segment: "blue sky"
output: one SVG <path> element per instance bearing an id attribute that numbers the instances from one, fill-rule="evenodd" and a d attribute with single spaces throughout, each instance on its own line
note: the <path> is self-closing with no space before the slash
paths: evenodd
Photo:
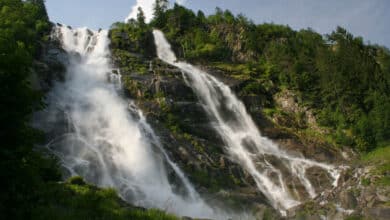
<path id="1" fill-rule="evenodd" d="M 357 36 L 362 36 L 368 42 L 384 45 L 390 48 L 390 0 L 176 0 L 187 7 L 197 10 L 201 9 L 207 14 L 212 13 L 217 6 L 223 9 L 230 9 L 234 14 L 242 13 L 257 23 L 272 22 L 279 24 L 287 24 L 293 28 L 298 29 L 310 27 L 322 34 L 329 33 L 338 25 L 342 26 Z M 114 21 L 122 21 L 128 16 L 132 9 L 136 4 L 136 0 L 46 0 L 47 9 L 51 20 L 76 27 L 81 26 L 86 26 L 93 29 L 102 28 L 108 28 Z M 138 4 L 148 7 L 153 0 L 138 0 Z"/>

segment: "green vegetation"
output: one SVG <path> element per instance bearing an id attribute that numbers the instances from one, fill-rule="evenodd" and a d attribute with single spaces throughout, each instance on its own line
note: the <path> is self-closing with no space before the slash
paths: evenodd
<path id="1" fill-rule="evenodd" d="M 151 31 L 152 31 L 151 27 L 145 24 L 145 18 L 143 12 L 141 8 L 138 9 L 139 12 L 136 20 L 132 19 L 126 23 L 118 22 L 114 23 L 111 28 L 109 34 L 111 42 L 111 47 L 118 49 L 113 51 L 113 55 L 120 58 L 127 57 L 129 52 L 134 53 L 141 54 L 149 58 L 154 57 L 155 53 L 155 47 L 153 43 L 152 43 L 154 39 Z"/>
<path id="2" fill-rule="evenodd" d="M 116 192 L 112 189 L 101 189 L 85 183 L 80 177 L 75 177 L 64 183 L 60 183 L 61 175 L 56 160 L 48 153 L 33 147 L 42 141 L 43 134 L 30 126 L 31 115 L 35 111 L 43 107 L 42 92 L 33 90 L 29 81 L 33 68 L 33 62 L 40 58 L 42 44 L 46 43 L 51 29 L 43 0 L 0 0 L 0 94 L 1 98 L 0 107 L 0 136 L 2 143 L 0 150 L 0 172 L 1 180 L 0 209 L 0 219 L 116 219 L 150 219 L 173 220 L 178 218 L 156 210 L 148 210 L 132 207 L 119 198 Z M 133 66 L 141 66 L 136 60 Z"/>
<path id="3" fill-rule="evenodd" d="M 86 184 L 81 177 L 73 177 L 64 183 L 58 184 L 56 183 L 48 184 L 43 192 L 32 213 L 32 219 L 77 219 L 106 219 L 119 220 L 124 219 L 141 220 L 150 220 L 154 219 L 167 220 L 175 220 L 179 218 L 172 215 L 169 215 L 157 210 L 145 210 L 141 208 L 136 208 L 130 206 L 119 198 L 115 190 L 111 189 L 100 189 L 92 185 Z"/>
<path id="4" fill-rule="evenodd" d="M 354 36 L 341 27 L 324 37 L 310 29 L 295 31 L 287 26 L 271 24 L 255 24 L 243 15 L 234 16 L 230 11 L 217 8 L 215 13 L 207 17 L 200 11 L 196 14 L 190 10 L 176 4 L 173 8 L 158 13 L 150 25 L 164 31 L 179 57 L 217 67 L 225 70 L 233 76 L 242 79 L 249 79 L 254 82 L 243 89 L 244 94 L 260 94 L 265 91 L 261 88 L 261 83 L 270 80 L 276 91 L 285 88 L 296 92 L 304 104 L 314 109 L 321 125 L 336 131 L 335 139 L 338 144 L 351 146 L 360 151 L 369 151 L 389 141 L 390 133 L 390 53 L 388 49 L 377 45 L 368 45 L 364 43 L 362 38 Z"/>
<path id="5" fill-rule="evenodd" d="M 365 153 L 362 160 L 368 166 L 374 166 L 372 173 L 381 177 L 373 182 L 369 179 L 363 180 L 363 184 L 389 185 L 390 155 L 390 50 L 377 45 L 366 45 L 361 37 L 355 37 L 339 26 L 332 34 L 322 36 L 310 29 L 295 31 L 287 26 L 272 24 L 255 24 L 243 15 L 236 16 L 227 10 L 216 9 L 214 14 L 206 17 L 201 10 L 196 13 L 177 4 L 172 9 L 168 9 L 166 0 L 158 0 L 155 6 L 155 17 L 150 24 L 145 24 L 145 16 L 140 8 L 137 18 L 126 23 L 113 23 L 110 33 L 112 51 L 117 63 L 126 72 L 135 71 L 146 75 L 148 66 L 139 56 L 150 58 L 155 57 L 152 28 L 162 29 L 173 46 L 178 57 L 223 70 L 236 79 L 245 80 L 246 84 L 238 91 L 241 95 L 252 96 L 267 93 L 273 94 L 283 89 L 289 89 L 298 94 L 303 104 L 313 109 L 321 125 L 330 128 L 335 134 L 327 142 L 351 146 Z M 51 27 L 44 4 L 44 0 L 0 0 L 0 137 L 2 141 L 0 152 L 0 171 L 2 192 L 0 196 L 0 219 L 177 219 L 156 210 L 144 210 L 132 207 L 123 202 L 112 189 L 101 189 L 85 183 L 81 178 L 75 178 L 60 184 L 61 177 L 56 159 L 34 148 L 42 139 L 42 134 L 30 126 L 31 114 L 44 106 L 41 92 L 33 90 L 29 82 L 34 62 L 41 54 L 42 46 L 47 40 Z M 148 98 L 157 100 L 164 112 L 163 122 L 175 134 L 191 143 L 199 153 L 209 150 L 186 131 L 185 124 L 168 109 L 163 93 L 153 95 L 143 94 Z M 240 185 L 240 181 L 234 176 L 223 175 L 210 179 L 206 172 L 193 173 L 193 179 L 215 190 L 219 189 L 223 183 L 230 182 Z M 283 113 L 269 104 L 266 115 L 274 116 Z M 307 129 L 300 133 L 305 136 L 318 137 L 320 133 Z M 135 90 L 139 87 L 127 78 L 124 83 Z M 302 115 L 293 116 L 299 121 Z"/>
<path id="6" fill-rule="evenodd" d="M 0 169 L 2 192 L 0 196 L 0 219 L 27 219 L 33 208 L 33 204 L 37 201 L 39 189 L 43 188 L 46 182 L 59 180 L 60 176 L 54 160 L 33 149 L 34 145 L 40 140 L 40 133 L 29 126 L 32 112 L 42 106 L 40 93 L 31 88 L 28 80 L 31 74 L 32 62 L 39 54 L 40 50 L 39 42 L 44 41 L 51 26 L 47 16 L 43 1 L 37 0 L 1 0 L 0 5 L 0 94 L 1 98 L 0 107 L 0 137 L 2 144 L 0 151 Z"/>
<path id="7" fill-rule="evenodd" d="M 130 51 L 147 57 L 155 54 L 154 48 L 149 47 L 154 44 L 150 33 L 153 28 L 161 29 L 172 44 L 177 55 L 182 58 L 214 67 L 225 71 L 233 77 L 243 80 L 249 80 L 253 82 L 242 89 L 242 95 L 257 95 L 266 92 L 274 93 L 283 89 L 288 89 L 295 92 L 299 97 L 303 104 L 313 109 L 320 125 L 335 131 L 333 139 L 339 145 L 346 145 L 351 146 L 360 151 L 369 151 L 384 144 L 389 141 L 390 131 L 390 55 L 389 49 L 376 45 L 366 45 L 361 37 L 355 37 L 344 29 L 339 27 L 329 35 L 322 36 L 310 29 L 296 31 L 287 26 L 272 24 L 255 24 L 243 15 L 234 16 L 230 11 L 217 8 L 214 14 L 206 17 L 201 10 L 196 13 L 176 3 L 173 8 L 168 9 L 166 1 L 158 0 L 155 5 L 155 16 L 150 24 L 144 24 L 142 9 L 137 20 L 130 20 L 127 24 L 117 23 L 112 27 L 111 34 L 114 48 L 125 49 L 130 46 Z"/>
<path id="8" fill-rule="evenodd" d="M 377 176 L 380 178 L 376 178 L 374 182 L 372 182 L 368 179 L 364 179 L 362 182 L 363 185 L 368 185 L 372 184 L 390 186 L 390 146 L 388 146 L 384 147 L 378 148 L 369 153 L 363 155 L 362 158 L 363 164 L 367 166 L 371 166 L 373 167 L 371 171 L 370 171 L 372 176 Z"/>

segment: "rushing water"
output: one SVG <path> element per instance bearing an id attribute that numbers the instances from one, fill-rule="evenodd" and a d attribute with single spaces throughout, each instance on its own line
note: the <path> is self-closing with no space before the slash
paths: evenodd
<path id="1" fill-rule="evenodd" d="M 91 31 L 86 28 L 74 29 L 63 26 L 56 26 L 53 35 L 62 42 L 63 49 L 69 53 L 70 58 L 65 81 L 57 83 L 47 97 L 48 108 L 39 114 L 41 129 L 55 138 L 46 145 L 60 159 L 63 166 L 70 175 L 81 175 L 88 181 L 101 186 L 117 188 L 122 198 L 138 206 L 159 208 L 177 214 L 197 217 L 226 218 L 215 209 L 211 208 L 203 201 L 177 165 L 171 160 L 142 114 L 130 101 L 125 99 L 121 93 L 120 74 L 114 74 L 113 68 L 110 64 L 110 55 L 108 34 L 107 30 Z M 174 176 L 175 181 L 170 181 L 169 176 Z"/>
<path id="2" fill-rule="evenodd" d="M 255 181 L 258 188 L 269 200 L 273 206 L 282 212 L 300 203 L 298 196 L 293 194 L 286 184 L 285 171 L 270 161 L 276 158 L 283 167 L 288 170 L 288 173 L 296 178 L 304 188 L 310 197 L 316 196 L 316 192 L 310 181 L 306 176 L 307 169 L 313 167 L 319 167 L 329 174 L 333 179 L 333 185 L 336 186 L 339 175 L 339 171 L 331 165 L 321 163 L 300 157 L 293 156 L 282 150 L 273 142 L 260 134 L 260 132 L 247 112 L 242 102 L 238 100 L 229 87 L 207 73 L 185 62 L 178 61 L 163 33 L 158 30 L 154 30 L 154 34 L 158 57 L 162 60 L 181 69 L 187 85 L 191 87 L 198 97 L 216 130 L 225 142 L 226 149 L 230 156 L 234 160 L 250 173 Z"/>

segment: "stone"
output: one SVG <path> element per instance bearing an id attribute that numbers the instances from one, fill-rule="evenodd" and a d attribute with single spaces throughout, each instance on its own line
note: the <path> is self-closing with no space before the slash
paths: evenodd
<path id="1" fill-rule="evenodd" d="M 377 199 L 382 202 L 389 202 L 390 201 L 389 197 L 388 197 L 385 195 L 377 193 Z"/>
<path id="2" fill-rule="evenodd" d="M 357 204 L 357 201 L 355 197 L 352 192 L 348 191 L 342 191 L 340 195 L 340 200 L 341 204 L 344 209 L 352 209 L 356 208 Z"/>
<path id="3" fill-rule="evenodd" d="M 383 220 L 389 220 L 390 218 L 390 207 L 377 207 L 375 208 L 371 208 L 366 211 L 366 216 L 368 219 Z"/>

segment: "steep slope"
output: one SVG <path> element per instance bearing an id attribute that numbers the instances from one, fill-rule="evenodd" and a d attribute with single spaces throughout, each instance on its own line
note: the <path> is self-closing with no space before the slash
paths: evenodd
<path id="1" fill-rule="evenodd" d="M 172 10 L 167 10 L 164 16 L 157 18 L 148 26 L 138 26 L 138 21 L 133 21 L 128 24 L 116 24 L 111 31 L 113 57 L 114 61 L 120 68 L 128 93 L 144 111 L 147 119 L 160 137 L 174 160 L 183 168 L 191 180 L 201 192 L 208 195 L 215 194 L 219 200 L 230 201 L 238 208 L 257 208 L 259 216 L 266 216 L 272 203 L 268 198 L 257 191 L 256 183 L 252 176 L 231 157 L 227 156 L 226 143 L 217 130 L 215 122 L 211 123 L 203 103 L 190 87 L 181 70 L 155 59 L 156 51 L 150 48 L 152 27 L 156 25 L 163 29 L 173 44 L 173 49 L 178 55 L 178 61 L 187 58 L 198 64 L 196 68 L 211 74 L 231 88 L 244 103 L 247 110 L 262 134 L 271 139 L 291 154 L 308 158 L 318 161 L 337 165 L 346 164 L 337 188 L 332 189 L 329 175 L 316 168 L 308 169 L 306 174 L 314 188 L 320 195 L 314 199 L 315 207 L 311 201 L 288 211 L 289 218 L 314 217 L 328 216 L 335 219 L 349 216 L 386 219 L 386 197 L 381 201 L 376 199 L 375 207 L 385 211 L 371 211 L 359 208 L 366 204 L 360 199 L 356 200 L 358 204 L 350 211 L 351 204 L 358 195 L 349 192 L 375 188 L 373 184 L 366 186 L 360 184 L 362 177 L 347 180 L 352 173 L 359 172 L 359 153 L 351 149 L 351 145 L 357 147 L 354 142 L 360 138 L 352 140 L 351 131 L 347 128 L 343 130 L 325 125 L 324 119 L 320 107 L 307 102 L 313 94 L 310 90 L 319 91 L 313 81 L 299 81 L 298 88 L 294 86 L 292 80 L 288 83 L 281 81 L 285 74 L 294 77 L 296 70 L 281 66 L 282 61 L 268 60 L 264 63 L 256 64 L 253 57 L 245 55 L 247 51 L 245 43 L 238 47 L 233 46 L 245 42 L 248 32 L 246 20 L 241 17 L 228 24 L 227 14 L 218 13 L 207 18 L 200 14 L 196 16 L 190 11 L 176 5 Z M 317 38 L 314 32 L 297 33 L 279 26 L 263 25 L 258 28 L 275 28 L 266 39 L 274 45 L 283 44 L 285 48 L 297 38 L 312 36 L 312 42 L 322 44 L 322 39 Z M 296 189 L 302 200 L 309 197 L 305 187 L 292 178 L 287 181 L 289 189 Z M 231 39 L 227 44 L 223 43 L 224 36 L 234 35 L 240 33 L 240 37 Z M 269 53 L 271 48 L 265 48 L 268 52 L 264 54 L 266 60 L 282 51 L 272 51 L 273 55 Z M 306 72 L 316 70 L 305 68 L 313 64 L 308 57 L 308 63 L 302 63 Z M 365 195 L 376 195 L 379 191 L 388 192 L 388 186 Z M 224 57 L 222 47 L 235 50 L 233 54 L 226 52 Z M 197 31 L 200 27 L 206 34 L 211 33 L 211 39 Z M 205 48 L 199 49 L 206 40 L 211 40 Z M 229 27 L 237 28 L 241 25 L 244 29 L 238 32 Z M 262 50 L 255 51 L 256 56 L 261 56 Z M 289 61 L 291 54 L 282 54 Z M 216 36 L 214 31 L 224 31 Z M 309 44 L 305 46 L 310 50 L 313 45 Z M 386 172 L 380 175 L 386 179 Z M 286 30 L 290 35 L 284 35 Z M 276 159 L 271 163 L 278 163 Z"/>

